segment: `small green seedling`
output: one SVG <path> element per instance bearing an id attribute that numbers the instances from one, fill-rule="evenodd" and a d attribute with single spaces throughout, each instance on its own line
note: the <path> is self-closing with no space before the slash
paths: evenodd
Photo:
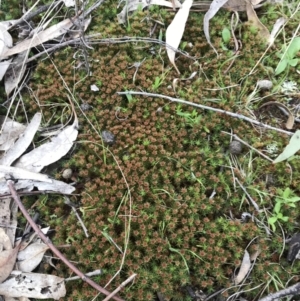
<path id="1" fill-rule="evenodd" d="M 281 189 L 277 189 L 279 194 L 275 199 L 275 205 L 273 209 L 272 217 L 269 218 L 268 221 L 274 232 L 276 229 L 275 223 L 278 221 L 284 221 L 284 222 L 288 221 L 288 216 L 284 216 L 281 211 L 283 205 L 289 206 L 289 207 L 293 208 L 297 207 L 295 203 L 299 201 L 300 197 L 296 196 L 295 195 L 293 191 L 289 188 L 286 188 L 283 192 Z"/>
<path id="2" fill-rule="evenodd" d="M 296 58 L 297 54 L 300 50 L 300 37 L 295 37 L 292 41 L 287 48 L 283 47 L 282 51 L 276 54 L 281 59 L 275 71 L 275 75 L 277 75 L 281 73 L 291 66 L 294 67 L 298 64 L 299 60 L 300 59 Z"/>
<path id="3" fill-rule="evenodd" d="M 176 109 L 176 114 L 179 116 L 183 117 L 185 119 L 186 123 L 192 127 L 194 126 L 192 125 L 198 124 L 200 123 L 201 117 L 195 109 L 191 112 L 184 112 L 181 105 L 178 105 Z"/>

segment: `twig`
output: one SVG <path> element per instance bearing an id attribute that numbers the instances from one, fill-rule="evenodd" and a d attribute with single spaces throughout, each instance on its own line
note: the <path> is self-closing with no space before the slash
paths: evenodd
<path id="1" fill-rule="evenodd" d="M 86 237 L 89 237 L 87 229 L 84 224 L 76 209 L 73 204 L 69 199 L 70 198 L 65 197 L 65 199 L 64 203 L 69 206 L 71 207 L 79 222 L 84 232 Z"/>
<path id="2" fill-rule="evenodd" d="M 84 274 L 89 277 L 94 276 L 100 275 L 102 274 L 102 270 L 99 269 L 94 271 Z M 65 281 L 72 281 L 80 279 L 80 277 L 79 276 L 75 276 L 73 277 L 65 278 Z"/>
<path id="3" fill-rule="evenodd" d="M 140 95 L 152 97 L 158 97 L 164 99 L 166 99 L 172 102 L 184 104 L 202 109 L 217 112 L 223 114 L 246 121 L 265 128 L 270 130 L 274 130 L 288 135 L 290 136 L 294 134 L 291 132 L 286 131 L 282 129 L 276 128 L 260 122 L 256 120 L 250 118 L 243 115 L 227 111 L 207 106 L 199 104 L 197 104 L 187 101 L 180 99 L 179 99 L 164 95 L 152 93 L 133 91 L 127 91 L 125 92 L 117 92 L 118 95 L 128 95 L 126 94 L 135 95 Z"/>
<path id="4" fill-rule="evenodd" d="M 106 297 L 103 301 L 107 301 L 111 299 L 117 292 L 121 290 L 121 288 L 125 287 L 124 286 L 135 278 L 137 274 L 132 274 L 134 275 L 131 275 L 128 279 L 121 283 L 119 287 L 114 290 L 111 294 Z"/>
<path id="5" fill-rule="evenodd" d="M 168 47 L 172 49 L 177 53 L 179 53 L 190 59 L 191 59 L 195 60 L 196 58 L 190 56 L 185 52 L 179 49 L 175 49 L 164 42 L 157 39 L 150 38 L 134 37 L 109 38 L 96 40 L 95 37 L 100 36 L 100 34 L 94 34 L 86 36 L 85 35 L 85 40 L 88 45 L 109 44 L 135 43 L 149 43 L 162 45 L 164 47 Z M 78 44 L 81 40 L 81 38 L 76 38 L 71 40 L 59 43 L 31 57 L 26 60 L 26 63 L 28 63 L 35 60 L 41 56 L 45 54 L 49 54 L 58 49 L 62 48 L 66 46 L 74 45 Z M 42 44 L 45 46 L 48 44 Z"/>
<path id="6" fill-rule="evenodd" d="M 25 13 L 22 17 L 12 24 L 8 29 L 9 30 L 10 30 L 14 29 L 17 25 L 28 22 L 36 16 L 46 11 L 54 8 L 63 2 L 61 1 L 57 1 L 59 2 L 54 2 L 50 4 L 48 4 L 41 6 L 34 11 L 32 12 L 29 11 Z"/>
<path id="7" fill-rule="evenodd" d="M 235 179 L 244 192 L 247 196 L 249 200 L 250 200 L 252 204 L 255 208 L 257 212 L 260 212 L 258 205 L 256 203 L 249 194 L 245 188 L 237 178 L 235 178 Z"/>
<path id="8" fill-rule="evenodd" d="M 54 254 L 58 257 L 75 273 L 84 281 L 91 285 L 94 288 L 100 292 L 108 296 L 112 294 L 111 293 L 97 284 L 89 278 L 84 274 L 64 256 L 52 243 L 44 234 L 38 227 L 34 222 L 23 205 L 16 190 L 15 189 L 13 181 L 9 180 L 8 179 L 7 184 L 10 190 L 12 196 L 24 216 L 30 224 L 31 226 L 38 235 L 43 241 L 51 250 Z M 114 299 L 118 301 L 125 301 L 117 296 L 113 296 Z"/>
<path id="9" fill-rule="evenodd" d="M 261 301 L 270 301 L 284 297 L 290 295 L 298 295 L 300 292 L 300 283 L 298 283 L 282 290 L 278 291 L 275 293 L 270 294 L 267 296 L 261 299 L 258 300 Z"/>

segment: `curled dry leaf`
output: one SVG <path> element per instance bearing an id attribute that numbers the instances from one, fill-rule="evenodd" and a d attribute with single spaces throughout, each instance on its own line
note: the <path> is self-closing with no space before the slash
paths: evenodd
<path id="1" fill-rule="evenodd" d="M 6 29 L 6 27 L 2 24 L 0 22 L 0 55 L 8 50 L 12 45 L 13 41 L 11 36 Z"/>
<path id="2" fill-rule="evenodd" d="M 236 285 L 242 282 L 245 278 L 249 271 L 251 267 L 250 255 L 249 255 L 248 251 L 245 250 L 245 251 L 241 266 L 237 276 L 235 277 L 234 282 Z"/>
<path id="3" fill-rule="evenodd" d="M 76 16 L 74 17 L 69 19 L 69 18 L 60 22 L 59 23 L 54 25 L 47 29 L 36 34 L 30 39 L 25 40 L 21 42 L 15 46 L 9 49 L 4 50 L 0 55 L 0 59 L 4 59 L 10 56 L 27 50 L 31 48 L 39 45 L 47 41 L 52 40 L 62 35 L 67 33 L 68 31 L 73 25 L 77 18 Z"/>
<path id="4" fill-rule="evenodd" d="M 51 183 L 29 180 L 20 180 L 19 179 L 17 183 L 15 183 L 15 187 L 17 191 L 22 190 L 22 191 L 27 192 L 31 191 L 35 188 L 39 190 L 40 191 L 48 191 L 65 194 L 70 194 L 74 192 L 76 188 L 72 186 L 61 181 L 55 180 L 53 178 Z M 6 183 L 7 182 L 0 182 L 0 194 L 6 194 L 10 193 L 10 191 Z M 1 202 L 0 204 L 0 211 L 1 209 Z"/>
<path id="5" fill-rule="evenodd" d="M 68 153 L 77 137 L 78 133 L 78 121 L 76 120 L 73 125 L 65 127 L 60 133 L 49 142 L 44 144 L 40 146 L 28 153 L 24 155 L 16 162 L 15 166 L 21 168 L 35 172 L 41 171 L 44 167 L 49 165 L 57 161 L 62 157 Z"/>
<path id="6" fill-rule="evenodd" d="M 28 273 L 17 271 L 12 271 L 10 278 L 6 281 L 0 284 L 0 295 L 8 296 L 13 297 L 22 297 L 41 299 L 49 299 L 51 298 L 57 300 L 65 296 L 66 292 L 64 281 L 64 279 L 53 275 L 47 275 L 35 273 Z"/>
<path id="7" fill-rule="evenodd" d="M 250 24 L 258 28 L 259 34 L 261 38 L 265 39 L 265 41 L 269 41 L 270 39 L 270 33 L 268 29 L 263 25 L 257 16 L 252 4 L 248 2 L 247 1 L 246 9 L 248 20 L 249 21 L 252 23 Z"/>
<path id="8" fill-rule="evenodd" d="M 0 160 L 0 164 L 10 166 L 15 160 L 19 158 L 21 154 L 25 152 L 32 141 L 34 136 L 38 129 L 40 125 L 41 119 L 41 113 L 36 113 L 27 127 L 22 135 L 20 135 L 18 140 L 5 154 Z"/>
<path id="9" fill-rule="evenodd" d="M 170 61 L 174 66 L 177 72 L 180 74 L 180 73 L 175 63 L 175 55 L 179 45 L 184 32 L 186 22 L 189 15 L 189 12 L 193 2 L 193 0 L 185 0 L 181 7 L 176 14 L 173 20 L 166 30 L 166 35 L 167 53 Z M 171 46 L 171 48 L 169 47 L 167 46 Z"/>
<path id="10" fill-rule="evenodd" d="M 2 132 L 1 130 L 0 139 L 0 150 L 2 151 L 6 151 L 13 145 L 15 140 L 25 131 L 26 127 L 26 126 L 23 125 L 17 122 L 16 122 L 9 118 L 4 116 L 0 116 L 0 121 Z"/>
<path id="11" fill-rule="evenodd" d="M 0 63 L 0 82 L 4 76 L 5 75 L 7 70 L 10 65 L 11 61 L 11 59 L 1 62 Z"/>
<path id="12" fill-rule="evenodd" d="M 26 68 L 24 62 L 26 61 L 27 55 L 27 49 L 26 51 L 20 52 L 13 60 L 5 75 L 5 91 L 8 96 L 15 88 L 17 88 L 19 83 L 22 79 L 24 75 Z"/>
<path id="13" fill-rule="evenodd" d="M 43 258 L 44 254 L 48 249 L 48 247 L 46 244 L 39 242 L 35 242 L 35 243 L 28 245 L 24 250 L 20 251 L 19 252 L 17 256 L 17 261 L 16 266 L 17 264 L 17 269 L 24 272 L 30 272 L 32 271 L 39 265 Z"/>
<path id="14" fill-rule="evenodd" d="M 39 181 L 52 183 L 52 181 L 47 175 L 29 171 L 25 169 L 16 167 L 12 167 L 3 165 L 0 165 L 0 178 L 4 178 L 7 176 L 13 177 L 15 179 L 20 179 L 35 180 Z"/>
<path id="15" fill-rule="evenodd" d="M 204 17 L 203 24 L 204 33 L 208 43 L 213 49 L 216 53 L 217 53 L 216 49 L 214 47 L 211 42 L 210 38 L 209 29 L 209 23 L 210 19 L 212 19 L 219 10 L 228 0 L 213 0 L 208 11 L 206 13 Z"/>
<path id="16" fill-rule="evenodd" d="M 289 109 L 283 104 L 278 102 L 272 101 L 265 103 L 258 108 L 260 109 L 264 107 L 274 105 L 283 108 L 288 114 L 288 119 L 285 126 L 286 126 L 287 129 L 292 129 L 294 125 L 294 121 L 295 119 L 293 115 Z"/>

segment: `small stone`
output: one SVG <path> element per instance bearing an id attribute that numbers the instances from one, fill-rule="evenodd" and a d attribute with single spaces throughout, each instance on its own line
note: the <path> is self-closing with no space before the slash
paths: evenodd
<path id="1" fill-rule="evenodd" d="M 272 82 L 269 80 L 259 80 L 257 83 L 257 87 L 262 90 L 271 90 L 271 89 L 273 86 Z"/>
<path id="2" fill-rule="evenodd" d="M 242 151 L 242 147 L 243 149 L 242 143 L 236 140 L 233 140 L 230 144 L 229 149 L 230 153 L 234 155 L 239 155 Z"/>
<path id="3" fill-rule="evenodd" d="M 82 103 L 80 106 L 81 110 L 84 111 L 84 112 L 92 109 L 92 106 L 86 103 Z"/>
<path id="4" fill-rule="evenodd" d="M 103 141 L 109 145 L 113 145 L 114 144 L 116 139 L 114 134 L 111 132 L 107 130 L 103 130 L 101 134 Z"/>
<path id="5" fill-rule="evenodd" d="M 65 179 L 70 179 L 71 178 L 73 173 L 72 169 L 68 168 L 64 170 L 62 174 L 62 177 Z"/>

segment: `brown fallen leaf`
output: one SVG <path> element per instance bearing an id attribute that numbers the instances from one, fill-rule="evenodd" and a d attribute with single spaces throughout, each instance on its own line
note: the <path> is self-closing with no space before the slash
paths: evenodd
<path id="1" fill-rule="evenodd" d="M 294 125 L 294 121 L 295 119 L 292 113 L 289 109 L 288 107 L 287 107 L 283 104 L 278 102 L 272 101 L 265 103 L 258 108 L 258 110 L 259 110 L 264 107 L 268 106 L 273 105 L 283 108 L 288 114 L 288 119 L 285 125 L 287 129 L 292 129 Z"/>
<path id="2" fill-rule="evenodd" d="M 5 250 L 0 253 L 0 283 L 1 283 L 9 276 L 12 271 L 16 261 L 16 259 L 19 249 L 20 244 L 18 243 L 14 249 Z"/>
<path id="3" fill-rule="evenodd" d="M 270 33 L 268 29 L 263 25 L 257 16 L 252 4 L 247 2 L 246 9 L 248 20 L 248 22 L 251 22 L 251 26 L 252 25 L 258 28 L 259 34 L 262 39 L 265 39 L 266 42 L 270 40 Z"/>

